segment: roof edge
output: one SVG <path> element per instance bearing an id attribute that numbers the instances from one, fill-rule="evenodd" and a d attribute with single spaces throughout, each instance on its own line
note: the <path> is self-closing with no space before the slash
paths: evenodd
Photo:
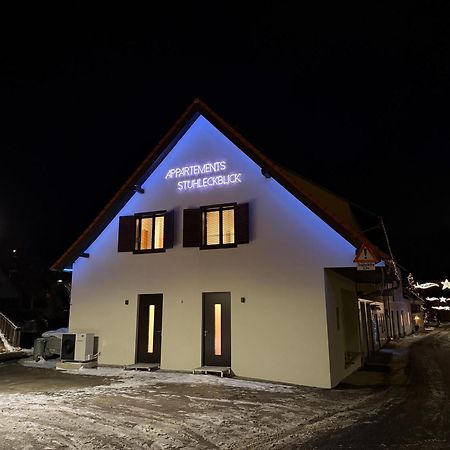
<path id="1" fill-rule="evenodd" d="M 66 251 L 50 268 L 50 270 L 57 271 L 63 270 L 67 264 L 73 263 L 79 256 L 96 238 L 106 227 L 109 222 L 103 223 L 108 219 L 112 220 L 113 216 L 119 211 L 134 194 L 136 185 L 140 186 L 156 167 L 150 170 L 155 162 L 160 162 L 163 158 L 176 144 L 186 131 L 198 117 L 199 113 L 196 109 L 202 103 L 197 97 L 191 104 L 179 117 L 174 124 L 157 144 L 144 160 L 94 219 L 70 247 Z M 93 238 L 91 234 L 96 234 Z"/>

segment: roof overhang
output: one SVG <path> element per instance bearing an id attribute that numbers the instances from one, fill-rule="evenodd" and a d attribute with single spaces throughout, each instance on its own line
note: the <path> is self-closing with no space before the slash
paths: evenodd
<path id="1" fill-rule="evenodd" d="M 341 275 L 359 284 L 378 285 L 384 285 L 387 283 L 393 283 L 397 281 L 397 279 L 394 274 L 387 271 L 385 267 L 380 267 L 376 266 L 374 270 L 357 270 L 357 267 L 347 267 L 329 268 L 329 270 L 332 270 Z M 388 288 L 383 290 L 387 292 Z"/>

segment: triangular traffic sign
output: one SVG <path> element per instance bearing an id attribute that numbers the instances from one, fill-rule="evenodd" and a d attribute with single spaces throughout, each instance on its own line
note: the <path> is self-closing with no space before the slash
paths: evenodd
<path id="1" fill-rule="evenodd" d="M 359 249 L 355 257 L 353 262 L 358 263 L 376 263 L 380 261 L 381 260 L 377 257 L 376 257 L 375 253 L 366 242 L 364 242 Z"/>

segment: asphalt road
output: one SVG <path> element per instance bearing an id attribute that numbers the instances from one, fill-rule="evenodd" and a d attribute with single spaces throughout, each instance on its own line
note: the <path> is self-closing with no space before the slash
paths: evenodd
<path id="1" fill-rule="evenodd" d="M 390 387 L 384 400 L 385 406 L 375 415 L 359 421 L 345 428 L 327 429 L 318 436 L 298 447 L 304 449 L 370 449 L 374 448 L 391 449 L 450 449 L 450 326 L 446 325 L 435 330 L 411 345 L 407 364 L 405 368 L 406 376 L 403 384 Z"/>

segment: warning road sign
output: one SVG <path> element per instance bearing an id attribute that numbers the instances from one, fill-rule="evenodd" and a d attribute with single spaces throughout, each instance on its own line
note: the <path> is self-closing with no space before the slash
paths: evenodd
<path id="1" fill-rule="evenodd" d="M 355 264 L 356 263 L 372 263 L 374 264 L 380 261 L 380 260 L 376 255 L 375 253 L 370 247 L 367 243 L 363 243 L 357 253 L 354 259 Z"/>

